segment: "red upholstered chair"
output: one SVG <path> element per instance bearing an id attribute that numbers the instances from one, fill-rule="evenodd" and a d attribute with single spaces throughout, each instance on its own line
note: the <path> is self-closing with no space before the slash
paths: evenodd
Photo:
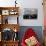
<path id="1" fill-rule="evenodd" d="M 22 39 L 21 45 L 23 46 L 27 46 L 25 42 L 25 39 L 27 39 L 33 36 L 37 39 L 36 36 L 37 38 L 37 36 L 33 29 L 32 28 L 28 28 L 25 33 L 23 38 Z M 41 46 L 41 45 L 38 40 L 36 41 L 38 41 L 36 45 L 34 46 Z"/>

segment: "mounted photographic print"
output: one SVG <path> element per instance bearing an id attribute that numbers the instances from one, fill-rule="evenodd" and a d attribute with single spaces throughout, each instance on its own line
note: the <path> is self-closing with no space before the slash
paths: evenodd
<path id="1" fill-rule="evenodd" d="M 38 10 L 33 8 L 24 8 L 23 20 L 24 19 L 37 19 L 38 14 Z"/>
<path id="2" fill-rule="evenodd" d="M 2 15 L 9 15 L 9 10 L 2 10 Z"/>

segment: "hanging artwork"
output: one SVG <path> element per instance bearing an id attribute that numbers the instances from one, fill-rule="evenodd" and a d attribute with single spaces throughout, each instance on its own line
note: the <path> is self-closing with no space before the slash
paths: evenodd
<path id="1" fill-rule="evenodd" d="M 32 9 L 34 8 L 30 9 L 32 8 L 24 8 L 24 12 L 23 19 L 37 19 L 38 14 L 38 10 L 36 9 Z"/>
<path id="2" fill-rule="evenodd" d="M 9 15 L 9 10 L 2 10 L 2 15 Z"/>

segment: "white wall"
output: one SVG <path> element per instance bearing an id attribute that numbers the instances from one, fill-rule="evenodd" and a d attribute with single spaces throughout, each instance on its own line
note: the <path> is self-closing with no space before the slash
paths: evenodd
<path id="1" fill-rule="evenodd" d="M 21 9 L 20 11 L 21 13 L 19 18 L 19 22 L 20 26 L 43 26 L 43 9 L 42 4 L 42 0 L 17 0 L 18 3 Z M 23 8 L 37 8 L 38 10 L 38 19 L 34 20 L 29 19 L 31 20 L 24 20 L 23 17 L 23 11 L 24 13 Z M 0 0 L 0 6 L 4 7 L 5 5 L 5 7 L 8 6 L 14 6 L 15 5 L 14 1 L 16 0 Z"/>
<path id="2" fill-rule="evenodd" d="M 14 1 L 16 0 L 0 0 L 0 5 L 1 7 L 5 7 L 14 6 L 15 5 Z"/>
<path id="3" fill-rule="evenodd" d="M 24 20 L 23 17 L 23 11 L 24 13 L 23 9 L 21 9 L 22 15 L 21 13 L 19 20 L 20 18 L 20 25 L 23 26 L 43 26 L 43 11 L 42 0 L 25 0 L 22 2 L 23 1 L 18 1 L 20 2 L 22 7 L 25 8 L 34 8 L 38 9 L 38 19 L 34 20 L 29 19 L 31 20 Z"/>

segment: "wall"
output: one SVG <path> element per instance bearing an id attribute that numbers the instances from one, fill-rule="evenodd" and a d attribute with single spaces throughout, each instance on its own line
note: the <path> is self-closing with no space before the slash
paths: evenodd
<path id="1" fill-rule="evenodd" d="M 0 6 L 3 7 L 10 7 L 11 5 L 11 7 L 15 5 L 14 1 L 16 0 L 0 0 Z"/>
<path id="2" fill-rule="evenodd" d="M 43 26 L 43 19 L 44 15 L 43 17 L 43 11 L 42 0 L 31 0 L 27 1 L 29 0 L 24 0 L 23 2 L 21 1 L 17 1 L 20 2 L 22 7 L 20 16 L 19 20 L 21 21 L 19 22 L 21 26 Z M 23 17 L 24 12 L 24 8 L 34 8 L 38 9 L 38 19 L 34 20 L 30 20 L 32 19 L 28 20 L 24 20 Z"/>
<path id="3" fill-rule="evenodd" d="M 20 12 L 19 22 L 20 26 L 43 26 L 43 11 L 42 0 L 17 0 L 17 2 L 21 9 L 20 10 L 21 14 Z M 38 9 L 38 19 L 34 20 L 25 20 L 23 19 L 23 15 L 24 11 L 22 10 L 25 8 L 34 8 Z M 4 7 L 5 5 L 5 7 L 8 6 L 6 7 L 10 6 L 14 6 L 15 5 L 14 1 L 16 0 L 8 0 L 10 1 L 6 0 L 0 0 L 0 6 Z M 28 23 L 28 24 L 27 25 L 27 23 Z"/>

